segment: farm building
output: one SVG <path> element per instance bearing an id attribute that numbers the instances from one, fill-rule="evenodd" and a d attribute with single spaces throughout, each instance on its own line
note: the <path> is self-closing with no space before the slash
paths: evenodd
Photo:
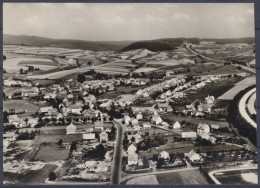
<path id="1" fill-rule="evenodd" d="M 67 136 L 69 134 L 76 134 L 76 126 L 71 123 L 71 124 L 66 127 L 66 132 Z"/>
<path id="2" fill-rule="evenodd" d="M 197 137 L 197 133 L 195 132 L 182 132 L 182 138 L 196 139 Z"/>

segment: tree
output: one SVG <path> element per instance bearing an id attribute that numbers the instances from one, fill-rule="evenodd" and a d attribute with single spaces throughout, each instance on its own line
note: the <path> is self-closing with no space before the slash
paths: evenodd
<path id="1" fill-rule="evenodd" d="M 24 120 L 27 126 L 28 120 L 29 122 L 28 118 L 24 118 L 26 119 Z"/>
<path id="2" fill-rule="evenodd" d="M 3 113 L 3 121 L 4 123 L 8 123 L 9 119 L 8 121 L 8 113 L 9 112 L 5 111 Z"/>
<path id="3" fill-rule="evenodd" d="M 143 160 L 143 168 L 149 168 L 150 166 L 150 165 L 149 161 L 147 157 L 144 157 Z"/>
<path id="4" fill-rule="evenodd" d="M 48 176 L 49 177 L 49 181 L 53 181 L 57 179 L 55 178 L 57 178 L 55 173 L 54 172 L 50 172 Z"/>
<path id="5" fill-rule="evenodd" d="M 70 148 L 70 152 L 72 152 L 77 149 L 77 142 L 75 141 L 73 141 Z"/>
<path id="6" fill-rule="evenodd" d="M 165 160 L 163 158 L 159 158 L 157 162 L 157 166 L 155 167 L 159 168 L 163 168 L 161 167 L 166 164 Z"/>
<path id="7" fill-rule="evenodd" d="M 77 81 L 81 83 L 85 82 L 86 80 L 85 76 L 83 74 L 79 74 L 77 78 Z"/>
<path id="8" fill-rule="evenodd" d="M 63 141 L 64 140 L 60 139 L 59 138 L 58 145 L 62 145 Z"/>
<path id="9" fill-rule="evenodd" d="M 156 161 L 158 160 L 158 155 L 154 154 L 153 156 L 153 160 Z"/>

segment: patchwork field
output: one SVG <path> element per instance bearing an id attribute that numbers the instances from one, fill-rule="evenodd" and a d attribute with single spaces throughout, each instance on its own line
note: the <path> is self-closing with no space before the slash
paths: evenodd
<path id="1" fill-rule="evenodd" d="M 182 171 L 170 173 L 160 174 L 156 175 L 158 181 L 160 185 L 176 185 L 180 184 L 189 185 L 193 185 L 198 184 L 203 185 L 208 184 L 207 180 L 206 179 L 201 173 L 199 170 L 185 170 L 187 171 Z"/>
<path id="2" fill-rule="evenodd" d="M 169 59 L 167 60 L 151 61 L 147 62 L 147 64 L 157 64 L 169 66 L 180 65 L 194 64 L 194 61 L 193 60 L 185 59 L 178 60 L 170 59 Z"/>
<path id="3" fill-rule="evenodd" d="M 30 66 L 30 65 L 41 69 L 42 70 L 49 70 L 54 68 L 58 66 L 58 63 L 55 62 L 50 59 L 45 58 L 27 57 L 18 57 L 16 58 L 11 58 L 6 60 L 3 64 L 3 68 L 8 72 L 20 72 L 18 71 L 22 68 L 26 68 L 26 66 Z"/>
<path id="4" fill-rule="evenodd" d="M 199 185 L 204 185 L 208 184 L 207 180 L 206 179 L 201 173 L 198 169 L 194 169 L 190 170 L 188 169 L 186 170 L 187 169 L 173 172 L 160 173 L 155 175 L 150 175 L 142 176 L 130 179 L 126 184 L 137 185 L 181 185 L 179 184 L 186 185 L 196 185 L 201 184 Z"/>

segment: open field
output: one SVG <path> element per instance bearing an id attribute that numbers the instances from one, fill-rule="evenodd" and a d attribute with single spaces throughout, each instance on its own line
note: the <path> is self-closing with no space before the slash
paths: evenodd
<path id="1" fill-rule="evenodd" d="M 49 173 L 55 170 L 58 166 L 57 165 L 49 164 L 45 164 L 44 167 L 39 170 L 32 170 L 28 172 L 23 174 L 19 174 L 11 173 L 4 172 L 3 176 L 3 180 L 6 181 L 10 181 L 11 183 L 20 184 L 41 184 L 45 183 L 46 178 L 48 178 Z"/>
<path id="2" fill-rule="evenodd" d="M 144 176 L 131 179 L 127 182 L 127 184 L 134 185 L 157 185 L 159 184 L 155 175 L 147 175 L 149 176 Z"/>
<path id="3" fill-rule="evenodd" d="M 39 111 L 39 107 L 31 103 L 27 100 L 6 100 L 8 101 L 3 101 L 3 109 L 4 111 L 8 111 L 10 109 L 14 109 L 21 108 L 19 109 L 24 109 L 28 112 L 25 114 L 22 115 L 28 115 L 33 114 L 38 111 Z"/>
<path id="4" fill-rule="evenodd" d="M 148 64 L 159 65 L 157 64 L 161 65 L 170 66 L 181 65 L 194 64 L 194 61 L 187 59 L 173 60 L 175 59 L 167 59 L 169 60 L 164 60 L 152 61 L 148 61 L 147 64 L 150 65 Z"/>
<path id="5" fill-rule="evenodd" d="M 64 160 L 68 157 L 70 150 L 68 149 L 59 149 L 59 145 L 56 143 L 52 143 L 50 144 L 41 144 L 41 145 L 37 153 L 34 158 L 34 160 L 39 161 L 47 161 L 45 162 L 52 161 Z"/>
<path id="6" fill-rule="evenodd" d="M 241 91 L 255 84 L 256 84 L 256 77 L 254 76 L 252 77 L 248 77 L 241 81 L 237 83 L 236 83 L 235 87 L 232 88 L 219 97 L 218 98 L 218 99 L 225 100 L 233 100 L 236 95 Z"/>
<path id="7" fill-rule="evenodd" d="M 150 72 L 158 70 L 157 68 L 141 67 L 143 68 L 140 68 L 134 71 L 136 73 L 146 72 L 144 73 L 149 72 Z"/>
<path id="8" fill-rule="evenodd" d="M 6 60 L 3 64 L 3 68 L 8 72 L 20 72 L 18 71 L 22 68 L 25 68 L 30 65 L 41 69 L 42 70 L 48 70 L 56 67 L 58 64 L 50 59 L 44 58 L 30 57 L 18 57 L 16 58 L 11 58 Z"/>
<path id="9" fill-rule="evenodd" d="M 187 171 L 172 172 L 174 173 L 157 174 L 156 176 L 158 181 L 160 185 L 176 185 L 180 184 L 187 185 L 193 185 L 198 184 L 203 185 L 208 184 L 207 180 L 206 179 L 201 173 L 199 170 L 185 170 Z"/>

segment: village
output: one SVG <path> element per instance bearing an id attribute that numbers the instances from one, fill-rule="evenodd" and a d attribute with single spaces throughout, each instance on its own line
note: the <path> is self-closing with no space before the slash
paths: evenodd
<path id="1" fill-rule="evenodd" d="M 214 170 L 222 168 L 227 169 L 237 169 L 242 168 L 255 169 L 257 165 L 256 147 L 251 143 L 251 139 L 240 135 L 238 128 L 233 126 L 228 120 L 230 111 L 229 106 L 232 100 L 224 100 L 220 98 L 228 94 L 233 99 L 240 91 L 255 84 L 255 73 L 249 64 L 246 69 L 234 63 L 222 63 L 217 72 L 214 67 L 204 72 L 189 70 L 209 65 L 198 61 L 206 58 L 196 55 L 187 43 L 183 43 L 179 49 L 173 53 L 184 51 L 178 56 L 165 56 L 166 52 L 161 52 L 157 54 L 144 50 L 108 54 L 101 66 L 129 66 L 128 72 L 115 73 L 107 72 L 92 64 L 98 62 L 104 53 L 90 58 L 88 62 L 81 65 L 85 71 L 52 79 L 34 77 L 45 75 L 17 73 L 8 72 L 4 73 L 4 106 L 3 119 L 4 179 L 5 183 L 38 183 L 61 184 L 65 182 L 75 183 L 116 184 L 131 182 L 139 174 L 145 175 L 169 173 L 180 170 L 198 172 L 199 183 L 211 183 L 212 179 L 209 174 Z M 167 64 L 171 61 L 184 64 L 157 70 L 146 66 L 161 62 Z M 213 43 L 201 42 L 196 48 L 215 45 Z M 244 87 L 237 90 L 232 89 L 240 82 L 245 82 Z M 71 56 L 65 57 L 62 63 L 73 62 Z M 231 49 L 236 49 L 242 47 L 235 44 Z M 251 50 L 252 46 L 245 44 L 247 50 Z M 221 72 L 226 67 L 230 72 Z M 70 71 L 78 69 L 76 64 Z M 188 67 L 185 63 L 191 63 Z M 190 60 L 185 59 L 189 56 Z M 33 173 L 31 177 L 27 176 Z"/>

